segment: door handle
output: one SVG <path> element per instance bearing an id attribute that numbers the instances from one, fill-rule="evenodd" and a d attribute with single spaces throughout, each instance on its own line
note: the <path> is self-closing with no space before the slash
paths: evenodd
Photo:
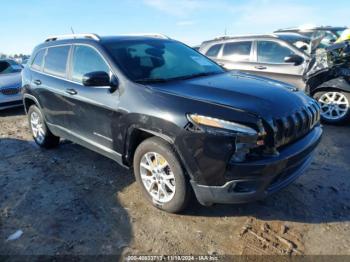
<path id="1" fill-rule="evenodd" d="M 255 68 L 259 70 L 264 70 L 268 68 L 265 66 L 260 66 L 262 65 L 258 66 L 255 66 Z"/>
<path id="2" fill-rule="evenodd" d="M 34 84 L 37 85 L 41 85 L 43 83 L 39 80 L 34 80 Z"/>
<path id="3" fill-rule="evenodd" d="M 66 93 L 70 94 L 71 95 L 76 95 L 77 93 L 77 91 L 73 89 L 66 89 Z"/>

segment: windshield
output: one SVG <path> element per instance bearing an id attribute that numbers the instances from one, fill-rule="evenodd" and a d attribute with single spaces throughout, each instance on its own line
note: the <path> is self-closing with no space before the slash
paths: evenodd
<path id="1" fill-rule="evenodd" d="M 8 74 L 21 72 L 22 67 L 20 65 L 13 61 L 9 60 L 10 61 L 0 61 L 0 74 Z"/>
<path id="2" fill-rule="evenodd" d="M 204 56 L 200 54 L 191 48 L 179 42 L 171 41 L 157 40 L 138 40 L 118 41 L 106 43 L 105 46 L 112 57 L 119 67 L 130 80 L 137 82 L 159 82 L 180 79 L 187 79 L 195 77 L 221 73 L 226 72 L 221 67 Z"/>

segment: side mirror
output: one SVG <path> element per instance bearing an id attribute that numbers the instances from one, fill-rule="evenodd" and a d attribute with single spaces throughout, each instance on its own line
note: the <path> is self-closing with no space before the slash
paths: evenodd
<path id="1" fill-rule="evenodd" d="M 91 72 L 84 75 L 83 78 L 82 82 L 84 86 L 110 86 L 110 77 L 108 73 L 101 71 L 97 71 L 95 72 Z"/>
<path id="2" fill-rule="evenodd" d="M 88 73 L 83 76 L 83 80 L 82 82 L 84 86 L 92 86 L 96 87 L 103 86 L 108 86 L 110 87 L 110 91 L 111 93 L 115 92 L 118 88 L 119 83 L 117 78 L 116 78 L 113 74 L 111 78 L 108 73 L 101 71 L 95 71 L 97 72 L 92 72 Z"/>
<path id="3" fill-rule="evenodd" d="M 304 58 L 298 55 L 291 55 L 284 58 L 284 60 L 285 63 L 292 63 L 296 66 L 300 65 L 304 62 Z"/>

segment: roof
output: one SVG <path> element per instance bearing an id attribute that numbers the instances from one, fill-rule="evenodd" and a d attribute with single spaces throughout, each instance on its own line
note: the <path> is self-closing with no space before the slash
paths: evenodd
<path id="1" fill-rule="evenodd" d="M 91 44 L 104 43 L 116 41 L 142 40 L 170 40 L 171 38 L 161 34 L 156 33 L 134 34 L 111 36 L 100 36 L 96 34 L 86 33 L 88 34 L 75 34 L 63 35 L 51 36 L 45 39 L 45 41 L 37 46 L 35 49 L 43 48 L 46 47 L 55 46 L 59 44 L 61 45 L 75 43 L 87 43 Z"/>

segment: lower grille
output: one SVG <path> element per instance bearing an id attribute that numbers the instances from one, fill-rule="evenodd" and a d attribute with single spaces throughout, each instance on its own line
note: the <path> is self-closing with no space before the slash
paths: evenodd
<path id="1" fill-rule="evenodd" d="M 0 93 L 4 95 L 14 95 L 19 93 L 21 89 L 19 88 L 2 88 L 1 90 L 0 88 Z"/>
<path id="2" fill-rule="evenodd" d="M 308 133 L 320 120 L 320 106 L 315 102 L 311 102 L 310 105 L 302 108 L 290 115 L 286 117 L 281 118 L 273 119 L 272 123 L 270 123 L 273 129 L 273 134 L 274 146 L 278 148 L 279 147 L 290 143 L 294 141 Z"/>

